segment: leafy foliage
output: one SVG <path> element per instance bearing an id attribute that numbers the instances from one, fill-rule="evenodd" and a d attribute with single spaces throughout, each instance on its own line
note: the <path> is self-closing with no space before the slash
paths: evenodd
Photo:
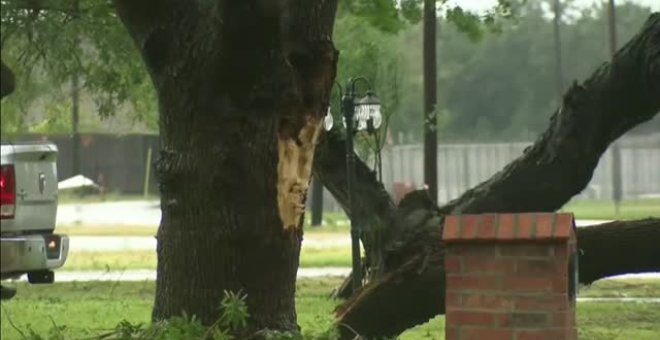
<path id="1" fill-rule="evenodd" d="M 495 140 L 528 140 L 543 129 L 550 115 L 558 105 L 559 96 L 556 89 L 553 32 L 552 22 L 546 11 L 549 5 L 547 1 L 531 1 L 511 10 L 520 15 L 514 20 L 501 21 L 500 34 L 485 33 L 477 43 L 445 19 L 439 19 L 438 46 L 438 119 L 439 138 L 446 140 L 490 141 Z M 385 46 L 398 54 L 396 91 L 397 104 L 389 109 L 395 111 L 392 120 L 394 141 L 408 142 L 421 140 L 423 103 L 422 53 L 422 26 L 417 25 L 385 39 Z M 582 79 L 601 63 L 609 59 L 606 6 L 600 5 L 593 8 L 581 9 L 570 7 L 561 27 L 562 37 L 564 89 L 576 79 Z M 625 41 L 638 30 L 650 11 L 631 2 L 617 7 L 619 41 Z M 382 79 L 393 76 L 385 70 L 376 79 Z M 378 91 L 387 86 L 380 81 Z"/>
<path id="2" fill-rule="evenodd" d="M 102 0 L 80 0 L 79 15 L 73 15 L 70 0 L 47 1 L 48 8 L 37 11 L 25 9 L 26 0 L 2 0 L 2 57 L 17 73 L 17 91 L 2 101 L 2 133 L 28 132 L 66 133 L 70 131 L 71 79 L 77 73 L 82 83 L 81 130 L 97 130 L 102 125 L 97 116 L 121 122 L 113 132 L 157 131 L 157 111 L 154 91 L 136 49 L 116 16 L 110 2 Z M 438 1 L 439 24 L 438 43 L 439 137 L 445 139 L 470 138 L 484 140 L 527 139 L 542 128 L 558 101 L 555 90 L 552 24 L 546 12 L 550 5 L 550 1 L 501 0 L 488 12 L 477 14 L 443 1 Z M 334 38 L 340 57 L 337 81 L 343 86 L 349 77 L 363 76 L 371 80 L 382 103 L 383 113 L 392 114 L 390 138 L 396 142 L 417 140 L 421 137 L 422 107 L 422 0 L 340 0 Z M 583 77 L 600 62 L 607 60 L 606 9 L 603 4 L 590 9 L 578 10 L 567 0 L 562 32 L 566 86 L 573 79 Z M 621 42 L 635 32 L 649 11 L 630 2 L 617 7 Z M 334 114 L 338 113 L 338 94 L 336 90 L 332 104 Z"/>
<path id="3" fill-rule="evenodd" d="M 148 122 L 151 126 L 155 126 L 155 98 L 150 81 L 142 65 L 138 52 L 119 21 L 109 1 L 93 0 L 33 2 L 15 0 L 2 2 L 2 50 L 3 58 L 16 74 L 19 82 L 16 92 L 3 101 L 2 119 L 14 123 L 7 127 L 3 127 L 3 131 L 26 130 L 30 122 L 20 118 L 36 111 L 42 111 L 53 102 L 70 101 L 72 79 L 78 76 L 81 82 L 83 97 L 91 99 L 94 105 L 90 109 L 103 118 L 112 117 L 119 109 L 130 110 L 132 119 Z M 60 126 L 50 129 L 47 122 L 36 129 L 60 133 Z"/>
<path id="4" fill-rule="evenodd" d="M 81 117 L 99 114 L 103 119 L 121 114 L 130 118 L 123 126 L 125 130 L 136 122 L 145 122 L 147 130 L 157 130 L 157 118 L 155 94 L 136 49 L 118 19 L 109 0 L 65 0 L 41 1 L 2 0 L 2 48 L 3 58 L 19 77 L 18 91 L 3 101 L 3 132 L 16 132 L 33 131 L 56 133 L 67 132 L 67 118 L 53 116 L 54 111 L 66 116 L 65 103 L 70 101 L 71 79 L 78 76 L 82 83 L 82 100 L 90 99 L 93 104 L 81 108 Z M 370 70 L 359 69 L 360 73 L 377 80 L 376 68 L 393 68 L 396 51 L 388 50 L 388 56 L 384 56 L 384 38 L 402 31 L 421 20 L 422 0 L 340 0 L 337 28 L 344 33 L 337 34 L 340 40 L 346 41 L 359 35 L 360 39 L 349 44 L 342 55 L 343 75 L 359 73 L 348 65 L 364 65 L 375 60 Z M 454 9 L 450 19 L 473 36 L 478 36 L 482 27 L 481 22 L 489 22 L 484 18 Z M 497 9 L 509 2 L 501 0 L 492 14 L 501 13 Z M 363 36 L 358 33 L 367 31 Z"/>
<path id="5" fill-rule="evenodd" d="M 221 303 L 222 314 L 218 322 L 218 326 L 234 331 L 238 331 L 247 327 L 247 320 L 249 316 L 247 305 L 245 302 L 247 296 L 243 294 L 225 291 L 225 295 Z"/>

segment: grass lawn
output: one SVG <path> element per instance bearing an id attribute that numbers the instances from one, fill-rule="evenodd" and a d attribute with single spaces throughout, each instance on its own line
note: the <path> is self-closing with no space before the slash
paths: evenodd
<path id="1" fill-rule="evenodd" d="M 10 324 L 9 319 L 26 335 L 28 327 L 45 336 L 53 324 L 66 327 L 62 331 L 67 339 L 78 339 L 97 335 L 111 329 L 125 318 L 133 323 L 148 322 L 153 301 L 154 282 L 83 282 L 79 283 L 57 283 L 51 286 L 31 286 L 21 283 L 17 297 L 10 301 L 2 303 L 1 336 L 2 340 L 21 339 L 20 335 Z M 660 334 L 660 304 L 646 303 L 585 302 L 577 306 L 580 339 L 656 340 Z M 320 334 L 329 328 L 333 323 L 332 310 L 340 302 L 328 298 L 329 292 L 339 284 L 340 279 L 299 279 L 297 293 L 298 321 L 304 333 L 309 335 Z M 587 294 L 593 297 L 610 296 L 613 289 L 622 288 L 628 294 L 642 293 L 660 298 L 660 280 L 603 280 L 582 291 L 581 296 Z M 412 329 L 402 334 L 401 339 L 443 339 L 444 317 L 438 316 L 428 323 Z"/>
<path id="2" fill-rule="evenodd" d="M 156 269 L 156 251 L 139 250 L 137 251 L 132 251 L 110 252 L 106 251 L 100 252 L 93 252 L 87 251 L 81 252 L 71 251 L 67 260 L 62 270 L 117 270 L 117 271 L 129 269 Z M 301 254 L 300 267 L 351 267 L 351 255 L 349 247 L 343 248 L 303 248 Z"/>
<path id="3" fill-rule="evenodd" d="M 649 217 L 660 217 L 660 199 L 642 199 L 638 200 L 627 200 L 622 202 L 617 216 L 613 201 L 588 200 L 580 200 L 572 201 L 562 208 L 561 211 L 573 212 L 577 219 L 631 220 L 636 219 L 641 219 Z"/>

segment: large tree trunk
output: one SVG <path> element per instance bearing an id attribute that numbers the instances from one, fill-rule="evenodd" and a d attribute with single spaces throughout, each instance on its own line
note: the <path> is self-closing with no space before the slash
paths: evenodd
<path id="1" fill-rule="evenodd" d="M 390 241 L 385 262 L 385 274 L 347 301 L 337 309 L 338 322 L 344 338 L 352 338 L 355 331 L 369 337 L 394 336 L 444 311 L 444 287 L 443 248 L 441 236 L 443 215 L 454 213 L 555 211 L 586 186 L 600 157 L 611 142 L 636 125 L 652 118 L 660 109 L 660 32 L 660 13 L 650 17 L 640 33 L 618 52 L 611 63 L 605 63 L 586 81 L 580 85 L 576 84 L 564 95 L 563 105 L 552 117 L 549 128 L 524 154 L 490 179 L 441 208 L 434 207 L 422 192 L 413 193 L 402 201 L 390 225 L 399 237 Z M 660 236 L 659 219 L 651 219 L 626 225 L 623 229 L 615 229 L 615 224 L 578 230 L 578 245 L 584 252 L 580 259 L 580 280 L 585 283 L 610 275 L 632 272 L 660 271 L 660 258 L 655 242 Z M 608 264 L 613 255 L 624 258 Z M 362 197 L 371 201 L 379 197 Z"/>
<path id="2" fill-rule="evenodd" d="M 197 2 L 117 0 L 118 13 L 140 49 L 158 94 L 162 150 L 157 167 L 160 182 L 162 219 L 157 235 L 158 270 L 153 318 L 160 319 L 182 314 L 195 315 L 208 325 L 219 317 L 219 306 L 225 290 L 246 293 L 250 317 L 249 332 L 260 329 L 297 330 L 294 295 L 302 232 L 302 218 L 315 147 L 335 74 L 337 55 L 331 41 L 336 1 L 315 2 L 295 0 L 285 2 L 241 1 Z"/>

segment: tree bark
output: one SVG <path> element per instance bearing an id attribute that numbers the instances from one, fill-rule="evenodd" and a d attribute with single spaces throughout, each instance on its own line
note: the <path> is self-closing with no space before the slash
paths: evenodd
<path id="1" fill-rule="evenodd" d="M 367 337 L 394 336 L 444 311 L 444 279 L 442 235 L 442 220 L 444 215 L 465 213 L 555 211 L 587 186 L 600 157 L 610 143 L 634 126 L 650 119 L 660 111 L 660 29 L 660 13 L 651 16 L 638 35 L 617 52 L 611 63 L 606 63 L 599 67 L 589 79 L 581 84 L 574 84 L 564 97 L 562 106 L 551 118 L 549 127 L 525 153 L 491 178 L 438 210 L 422 192 L 414 192 L 402 201 L 390 225 L 399 235 L 396 240 L 390 241 L 385 260 L 385 274 L 352 297 L 337 309 L 338 322 L 344 338 L 352 338 L 355 331 Z M 616 224 L 580 229 L 578 233 L 578 245 L 584 252 L 580 259 L 580 280 L 586 284 L 608 275 L 645 271 L 660 271 L 660 259 L 656 245 L 649 241 L 658 239 L 660 231 L 658 218 L 633 223 L 617 222 L 626 227 L 615 231 Z M 615 255 L 626 258 L 611 264 L 598 259 L 610 259 Z M 379 197 L 361 197 L 372 201 Z M 627 250 L 633 243 L 635 250 Z M 609 249 L 620 249 L 617 254 Z"/>
<path id="2" fill-rule="evenodd" d="M 660 271 L 660 248 L 657 243 L 660 238 L 660 218 L 649 218 L 636 221 L 617 221 L 596 226 L 583 228 L 579 228 L 577 235 L 580 250 L 579 263 L 579 281 L 584 284 L 590 284 L 599 279 L 617 275 Z"/>
<path id="3" fill-rule="evenodd" d="M 253 1 L 184 2 L 178 1 L 143 1 L 117 0 L 116 4 L 120 17 L 140 49 L 158 94 L 162 151 L 157 165 L 161 194 L 162 219 L 157 235 L 158 271 L 153 319 L 164 319 L 187 312 L 209 325 L 218 319 L 223 291 L 246 293 L 250 317 L 248 333 L 262 329 L 297 330 L 294 294 L 302 232 L 304 206 L 315 148 L 335 75 L 337 54 L 331 41 L 336 1 L 313 2 L 301 0 L 281 2 Z"/>

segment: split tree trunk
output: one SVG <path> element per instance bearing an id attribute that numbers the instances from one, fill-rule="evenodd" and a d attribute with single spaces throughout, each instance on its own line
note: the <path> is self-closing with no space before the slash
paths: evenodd
<path id="1" fill-rule="evenodd" d="M 331 41 L 336 1 L 315 2 L 296 0 L 286 2 L 236 1 L 200 2 L 116 0 L 118 13 L 139 47 L 158 94 L 162 151 L 157 165 L 161 194 L 162 221 L 157 234 L 158 271 L 153 319 L 163 319 L 182 314 L 195 315 L 206 325 L 218 319 L 223 290 L 246 293 L 250 317 L 249 332 L 261 329 L 297 330 L 294 294 L 302 232 L 302 218 L 315 148 L 335 75 L 337 55 Z"/>
<path id="2" fill-rule="evenodd" d="M 638 35 L 618 52 L 611 63 L 605 63 L 583 84 L 574 84 L 564 97 L 562 106 L 551 119 L 549 128 L 524 154 L 487 181 L 468 191 L 458 199 L 441 208 L 434 207 L 422 192 L 412 193 L 401 202 L 389 226 L 398 237 L 389 241 L 385 262 L 385 275 L 370 284 L 337 309 L 338 322 L 344 338 L 352 338 L 355 331 L 367 337 L 394 336 L 409 328 L 427 321 L 434 316 L 444 312 L 444 287 L 443 248 L 441 236 L 443 215 L 454 213 L 555 211 L 587 185 L 601 156 L 611 142 L 636 125 L 651 119 L 660 109 L 660 29 L 660 13 L 651 16 Z M 578 229 L 578 246 L 585 252 L 580 259 L 580 281 L 586 283 L 611 275 L 635 272 L 660 271 L 660 258 L 655 242 L 660 236 L 660 222 L 656 219 L 620 224 L 626 228 L 615 230 L 616 224 Z M 370 200 L 372 206 L 384 205 L 373 201 L 379 197 L 362 197 L 361 200 Z M 607 261 L 614 256 L 622 257 L 621 261 Z"/>

